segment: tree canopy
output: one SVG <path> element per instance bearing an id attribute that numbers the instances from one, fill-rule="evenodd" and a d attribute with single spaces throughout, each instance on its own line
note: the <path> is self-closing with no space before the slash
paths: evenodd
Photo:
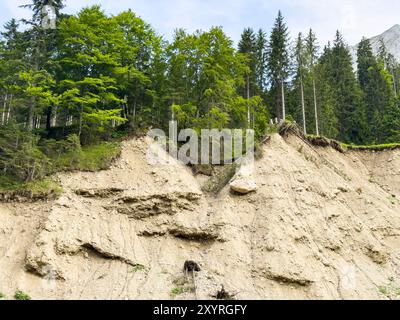
<path id="1" fill-rule="evenodd" d="M 400 74 L 399 64 L 382 43 L 378 55 L 373 54 L 370 42 L 364 38 L 358 46 L 356 71 L 350 50 L 338 31 L 333 42 L 321 50 L 313 30 L 300 34 L 292 44 L 283 14 L 279 12 L 273 28 L 270 33 L 262 29 L 245 28 L 237 47 L 220 27 L 189 33 L 182 29 L 177 29 L 171 41 L 166 41 L 147 23 L 130 10 L 109 16 L 98 6 L 87 7 L 74 15 L 63 14 L 64 3 L 60 0 L 34 0 L 26 6 L 32 10 L 32 19 L 20 21 L 13 19 L 5 24 L 1 33 L 0 54 L 0 137 L 8 137 L 15 130 L 15 137 L 24 136 L 13 149 L 6 139 L 1 140 L 0 151 L 1 156 L 0 169 L 9 171 L 12 155 L 31 150 L 27 154 L 43 159 L 39 146 L 51 140 L 66 141 L 74 134 L 83 145 L 108 140 L 121 130 L 139 132 L 151 127 L 166 128 L 171 119 L 177 120 L 179 127 L 200 130 L 204 128 L 255 128 L 258 139 L 264 136 L 272 118 L 291 119 L 302 125 L 307 133 L 320 134 L 349 143 L 382 143 L 400 140 L 400 115 L 398 93 Z M 42 28 L 43 8 L 49 5 L 54 7 L 57 20 L 55 29 Z"/>

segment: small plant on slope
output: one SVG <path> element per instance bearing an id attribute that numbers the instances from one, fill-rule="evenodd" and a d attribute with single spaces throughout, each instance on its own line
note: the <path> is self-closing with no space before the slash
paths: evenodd
<path id="1" fill-rule="evenodd" d="M 25 301 L 27 300 L 31 300 L 31 297 L 27 294 L 20 290 L 18 290 L 16 291 L 14 296 L 15 300 Z"/>

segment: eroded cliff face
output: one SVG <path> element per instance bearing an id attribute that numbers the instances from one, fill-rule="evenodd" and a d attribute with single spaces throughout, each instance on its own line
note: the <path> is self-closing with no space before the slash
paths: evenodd
<path id="1" fill-rule="evenodd" d="M 238 299 L 355 299 L 396 297 L 396 288 L 400 288 L 400 151 L 368 152 L 347 152 L 343 154 L 331 148 L 314 147 L 294 136 L 284 138 L 275 134 L 264 147 L 264 157 L 256 162 L 254 180 L 257 191 L 244 195 L 232 194 L 228 185 L 216 196 L 203 193 L 200 189 L 205 177 L 195 177 L 188 168 L 177 162 L 167 166 L 147 164 L 146 155 L 148 141 L 134 140 L 125 143 L 120 160 L 109 170 L 95 173 L 71 173 L 58 176 L 65 192 L 58 200 L 28 204 L 0 204 L 0 291 L 11 297 L 17 288 L 37 299 L 209 299 L 223 286 Z M 201 271 L 186 277 L 182 269 L 188 259 L 199 264 Z"/>

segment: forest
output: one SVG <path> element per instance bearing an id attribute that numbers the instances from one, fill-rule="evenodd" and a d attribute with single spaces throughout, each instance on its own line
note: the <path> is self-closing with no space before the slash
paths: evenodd
<path id="1" fill-rule="evenodd" d="M 355 66 L 350 51 L 339 30 L 330 42 L 322 47 L 312 29 L 291 39 L 283 14 L 279 12 L 272 30 L 245 28 L 238 46 L 218 27 L 191 33 L 179 28 L 169 42 L 131 10 L 108 16 L 99 6 L 85 8 L 75 15 L 63 14 L 63 0 L 35 0 L 28 6 L 32 13 L 30 20 L 13 19 L 2 27 L 0 48 L 0 182 L 2 186 L 12 186 L 15 182 L 26 183 L 44 178 L 50 174 L 65 169 L 94 169 L 103 166 L 110 155 L 117 153 L 115 141 L 128 134 L 141 134 L 151 127 L 165 129 L 173 118 L 177 120 L 180 128 L 192 128 L 199 130 L 205 128 L 254 128 L 258 139 L 262 139 L 269 129 L 271 120 L 279 119 L 294 121 L 308 134 L 328 137 L 345 143 L 369 145 L 400 142 L 400 108 L 398 94 L 400 82 L 400 65 L 387 51 L 383 42 L 378 55 L 374 55 L 369 41 L 363 38 L 357 49 L 357 62 Z M 42 28 L 44 5 L 53 5 L 57 16 L 56 29 Z"/>

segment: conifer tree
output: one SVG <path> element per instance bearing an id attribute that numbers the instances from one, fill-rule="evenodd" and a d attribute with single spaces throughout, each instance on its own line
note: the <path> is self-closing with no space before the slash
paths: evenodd
<path id="1" fill-rule="evenodd" d="M 318 57 L 318 47 L 317 40 L 315 34 L 311 28 L 305 41 L 306 41 L 306 56 L 308 71 L 311 78 L 312 86 L 312 92 L 313 100 L 312 98 L 314 108 L 315 130 L 316 135 L 319 136 L 319 118 L 318 114 L 317 95 L 315 76 L 315 69 Z"/>
<path id="2" fill-rule="evenodd" d="M 388 116 L 393 113 L 393 109 L 395 106 L 395 95 L 392 74 L 384 68 L 385 65 L 384 58 L 386 50 L 384 46 L 381 46 L 381 55 L 377 61 L 373 54 L 370 42 L 366 39 L 362 39 L 358 47 L 357 57 L 358 65 L 358 78 L 363 93 L 363 97 L 366 108 L 366 116 L 368 132 L 368 142 L 373 143 L 382 143 L 390 134 L 386 129 L 387 126 L 391 126 L 392 119 Z"/>
<path id="3" fill-rule="evenodd" d="M 339 31 L 337 31 L 333 47 L 331 53 L 330 80 L 336 96 L 335 111 L 338 119 L 339 129 L 338 139 L 342 141 L 362 143 L 364 139 L 363 135 L 365 127 L 365 111 L 360 88 L 354 74 L 352 58 L 349 49 L 345 43 Z"/>
<path id="4" fill-rule="evenodd" d="M 290 61 L 288 49 L 289 38 L 288 29 L 284 21 L 281 11 L 279 11 L 278 16 L 276 20 L 269 40 L 268 61 L 268 71 L 272 89 L 275 99 L 276 111 L 275 113 L 278 118 L 285 120 L 286 116 L 285 91 L 285 83 L 289 75 L 290 67 Z"/>
<path id="5" fill-rule="evenodd" d="M 302 115 L 303 130 L 304 134 L 307 134 L 306 113 L 305 109 L 304 86 L 304 77 L 306 72 L 305 55 L 305 50 L 303 37 L 301 32 L 300 34 L 299 32 L 295 48 L 296 70 L 296 82 L 299 83 L 300 91 L 300 99 Z"/>
<path id="6" fill-rule="evenodd" d="M 248 99 L 252 96 L 256 95 L 256 87 L 257 83 L 256 78 L 257 58 L 256 54 L 257 46 L 257 39 L 253 29 L 249 28 L 245 28 L 241 36 L 241 39 L 238 46 L 238 51 L 246 56 L 248 60 L 248 64 L 249 70 L 246 74 L 246 87 L 243 93 L 243 97 Z"/>
<path id="7" fill-rule="evenodd" d="M 262 96 L 266 91 L 267 73 L 267 58 L 268 42 L 266 33 L 260 28 L 257 34 L 256 45 L 256 79 L 257 85 L 259 92 Z"/>

